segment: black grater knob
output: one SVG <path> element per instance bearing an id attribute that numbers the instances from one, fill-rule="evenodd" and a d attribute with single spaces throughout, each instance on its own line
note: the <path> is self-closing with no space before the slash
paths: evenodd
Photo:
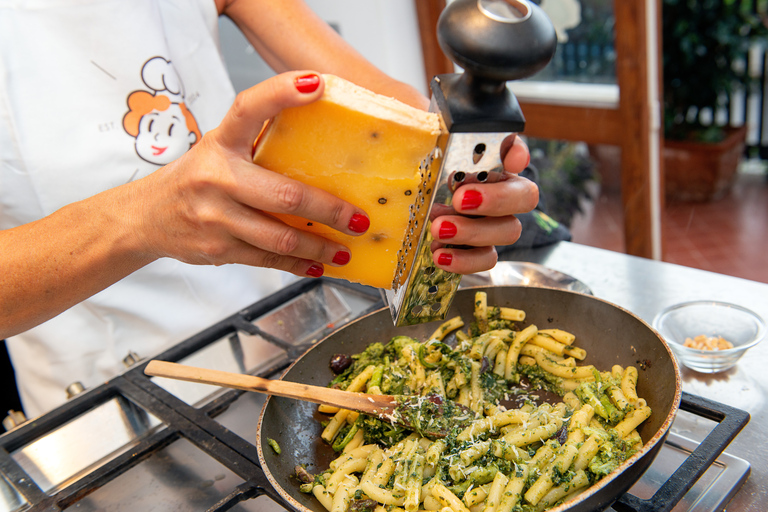
<path id="1" fill-rule="evenodd" d="M 444 9 L 438 21 L 437 32 L 439 44 L 448 57 L 463 69 L 463 73 L 437 76 L 430 86 L 450 132 L 521 132 L 524 127 L 524 119 L 516 99 L 505 82 L 531 76 L 545 67 L 554 55 L 557 43 L 556 32 L 550 20 L 540 7 L 528 0 L 454 0 Z"/>

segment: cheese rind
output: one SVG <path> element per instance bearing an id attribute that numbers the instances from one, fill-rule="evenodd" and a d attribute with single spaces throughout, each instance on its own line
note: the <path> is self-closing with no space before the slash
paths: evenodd
<path id="1" fill-rule="evenodd" d="M 423 179 L 420 166 L 435 148 L 440 132 L 440 120 L 436 114 L 419 110 L 393 99 L 378 95 L 331 75 L 324 75 L 326 86 L 323 98 L 311 104 L 283 110 L 272 120 L 256 142 L 253 162 L 263 167 L 325 190 L 365 211 L 371 221 L 368 231 L 360 236 L 349 236 L 324 225 L 289 215 L 275 215 L 294 227 L 311 232 L 345 245 L 351 250 L 351 261 L 343 267 L 326 266 L 325 275 L 385 289 L 392 289 L 399 251 L 406 235 L 410 213 L 409 209 L 416 199 Z"/>

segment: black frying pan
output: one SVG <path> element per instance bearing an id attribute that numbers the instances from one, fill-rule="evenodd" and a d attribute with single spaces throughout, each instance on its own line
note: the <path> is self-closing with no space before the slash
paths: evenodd
<path id="1" fill-rule="evenodd" d="M 505 306 L 526 310 L 526 324 L 534 324 L 541 328 L 559 328 L 576 334 L 576 345 L 585 349 L 589 355 L 583 364 L 593 364 L 600 370 L 609 370 L 614 364 L 637 366 L 639 373 L 638 394 L 647 400 L 654 414 L 638 429 L 645 446 L 615 472 L 569 502 L 553 510 L 586 511 L 604 510 L 631 487 L 651 464 L 667 435 L 681 401 L 681 381 L 679 368 L 668 346 L 648 324 L 624 309 L 594 297 L 565 290 L 516 286 L 500 286 L 462 289 L 458 292 L 448 318 L 460 314 L 467 322 L 472 319 L 475 292 L 481 289 L 488 292 L 488 306 Z M 321 426 L 317 420 L 315 404 L 276 397 L 269 397 L 262 411 L 259 423 L 258 448 L 263 470 L 273 487 L 295 510 L 325 512 L 324 508 L 312 495 L 299 492 L 297 479 L 292 478 L 296 464 L 307 464 L 311 474 L 325 469 L 334 455 L 326 443 L 320 440 Z M 385 342 L 399 333 L 423 340 L 432 333 L 438 323 L 394 328 L 389 310 L 383 309 L 356 320 L 322 340 L 296 361 L 287 371 L 283 378 L 291 381 L 324 386 L 334 377 L 327 363 L 335 353 L 358 353 L 375 341 Z M 279 456 L 267 444 L 268 439 L 275 439 L 283 450 Z"/>

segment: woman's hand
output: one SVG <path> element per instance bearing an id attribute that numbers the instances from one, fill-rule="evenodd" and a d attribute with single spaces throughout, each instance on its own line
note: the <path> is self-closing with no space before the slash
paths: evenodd
<path id="1" fill-rule="evenodd" d="M 141 232 L 145 250 L 158 257 L 169 257 L 193 264 L 220 264 L 235 263 L 280 269 L 300 276 L 320 277 L 324 265 L 339 265 L 349 261 L 349 250 L 344 246 L 285 224 L 266 212 L 294 215 L 327 225 L 351 236 L 367 231 L 369 220 L 362 210 L 326 192 L 254 165 L 251 160 L 252 146 L 264 122 L 283 109 L 311 103 L 321 97 L 324 87 L 323 79 L 314 72 L 289 72 L 272 78 L 241 93 L 219 127 L 209 132 L 187 154 L 145 179 L 146 192 L 143 207 Z"/>
<path id="2" fill-rule="evenodd" d="M 453 196 L 452 205 L 457 212 L 474 218 L 458 215 L 446 215 L 438 217 L 432 224 L 431 232 L 436 242 L 433 246 L 433 260 L 438 267 L 455 273 L 466 274 L 492 269 L 497 261 L 496 245 L 508 245 L 517 241 L 521 233 L 521 224 L 514 214 L 531 211 L 538 204 L 538 188 L 535 183 L 517 175 L 528 165 L 530 158 L 527 146 L 518 136 L 511 135 L 504 140 L 501 147 L 503 165 L 507 179 L 494 183 L 475 183 L 462 185 Z M 472 246 L 473 248 L 452 248 L 446 246 Z"/>

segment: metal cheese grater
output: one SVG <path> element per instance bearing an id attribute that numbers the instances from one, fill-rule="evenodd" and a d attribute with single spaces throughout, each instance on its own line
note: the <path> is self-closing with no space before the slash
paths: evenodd
<path id="1" fill-rule="evenodd" d="M 443 124 L 443 133 L 435 150 L 421 165 L 422 184 L 411 207 L 409 229 L 398 256 L 398 266 L 392 289 L 384 291 L 395 325 L 401 326 L 445 319 L 462 276 L 437 269 L 432 261 L 430 225 L 433 219 L 441 215 L 455 212 L 451 205 L 453 194 L 463 184 L 474 182 L 494 182 L 505 179 L 500 154 L 502 141 L 511 133 L 523 132 L 525 121 L 517 100 L 505 82 L 530 76 L 542 69 L 552 59 L 557 43 L 554 27 L 544 12 L 528 0 L 456 0 L 448 4 L 438 20 L 437 32 L 441 49 L 465 72 L 435 76 L 431 83 L 432 99 L 430 110 L 439 113 Z"/>

